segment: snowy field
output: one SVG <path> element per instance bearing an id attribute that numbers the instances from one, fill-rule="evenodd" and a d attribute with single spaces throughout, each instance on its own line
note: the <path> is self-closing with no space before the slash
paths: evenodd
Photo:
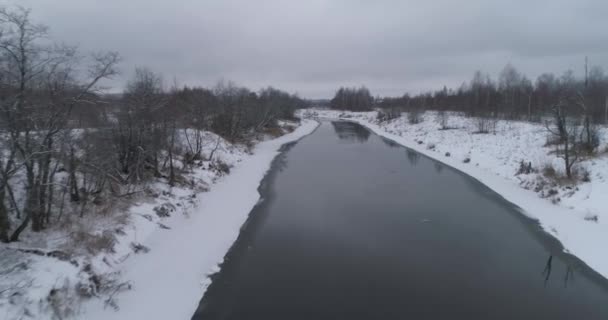
<path id="1" fill-rule="evenodd" d="M 115 213 L 106 217 L 73 221 L 87 234 L 99 234 L 98 240 L 117 238 L 109 249 L 95 254 L 73 251 L 87 246 L 73 242 L 79 238 L 64 234 L 66 230 L 56 230 L 56 241 L 39 245 L 35 234 L 30 234 L 20 243 L 0 246 L 0 319 L 189 319 L 197 308 L 200 299 L 210 283 L 208 276 L 217 272 L 225 254 L 238 236 L 241 227 L 260 197 L 257 188 L 282 145 L 297 140 L 315 130 L 318 122 L 304 119 L 295 130 L 280 137 L 258 143 L 250 153 L 245 147 L 232 145 L 211 133 L 206 133 L 204 154 L 215 153 L 214 162 L 204 161 L 187 176 L 196 187 L 170 187 L 163 183 L 146 186 L 146 192 L 120 214 Z M 215 167 L 220 162 L 230 166 L 229 174 Z M 103 237 L 108 231 L 117 237 Z M 70 257 L 57 256 L 70 251 Z"/>
<path id="2" fill-rule="evenodd" d="M 469 174 L 500 194 L 509 201 L 519 206 L 524 214 L 539 221 L 543 229 L 561 241 L 566 251 L 574 254 L 603 276 L 608 278 L 608 257 L 605 253 L 603 244 L 608 243 L 608 128 L 600 128 L 601 143 L 599 154 L 576 165 L 579 171 L 585 170 L 589 172 L 589 182 L 579 181 L 575 184 L 547 178 L 543 174 L 543 168 L 552 167 L 559 173 L 563 170 L 563 160 L 555 156 L 553 147 L 546 147 L 547 130 L 543 124 L 511 121 L 498 121 L 495 133 L 476 134 L 476 120 L 453 114 L 449 117 L 449 130 L 441 130 L 433 112 L 425 112 L 422 123 L 410 124 L 405 114 L 399 118 L 384 122 L 376 121 L 376 112 L 345 112 L 329 110 L 303 110 L 300 115 L 307 118 L 343 119 L 360 123 L 378 134 Z M 530 162 L 535 172 L 517 175 L 521 161 Z"/>

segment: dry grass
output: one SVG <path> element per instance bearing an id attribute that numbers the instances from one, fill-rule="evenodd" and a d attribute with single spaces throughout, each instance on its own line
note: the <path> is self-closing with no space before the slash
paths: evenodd
<path id="1" fill-rule="evenodd" d="M 94 212 L 88 211 L 81 217 L 73 212 L 67 212 L 60 226 L 56 229 L 60 232 L 67 234 L 66 242 L 61 246 L 67 251 L 73 254 L 82 254 L 95 255 L 101 253 L 112 253 L 117 242 L 116 235 L 121 234 L 123 226 L 128 225 L 130 217 L 127 209 L 135 200 L 122 198 L 105 202 L 103 206 L 95 206 Z"/>
<path id="2" fill-rule="evenodd" d="M 553 166 L 553 165 L 549 163 L 545 163 L 542 168 L 542 172 L 543 176 L 550 179 L 554 179 L 558 177 L 558 175 L 557 171 Z"/>
<path id="3" fill-rule="evenodd" d="M 99 234 L 91 233 L 83 229 L 79 229 L 71 233 L 70 236 L 73 243 L 78 246 L 85 249 L 89 254 L 94 255 L 104 252 L 108 253 L 112 253 L 114 251 L 114 247 L 117 242 L 115 235 L 115 233 L 110 230 L 105 230 Z"/>
<path id="4" fill-rule="evenodd" d="M 274 127 L 268 127 L 264 128 L 263 133 L 272 136 L 270 137 L 275 137 L 275 138 L 280 136 L 283 135 L 283 129 L 280 127 L 276 127 L 272 126 Z"/>
<path id="5" fill-rule="evenodd" d="M 550 181 L 555 183 L 560 186 L 570 186 L 578 184 L 580 182 L 591 182 L 591 177 L 590 172 L 585 168 L 579 165 L 575 165 L 572 169 L 572 176 L 568 177 L 554 168 L 552 164 L 546 162 L 543 166 L 541 171 L 542 175 Z"/>
<path id="6" fill-rule="evenodd" d="M 215 170 L 218 174 L 222 175 L 231 173 L 230 172 L 231 166 L 220 159 L 216 159 L 218 160 L 213 161 L 209 166 L 210 169 Z"/>

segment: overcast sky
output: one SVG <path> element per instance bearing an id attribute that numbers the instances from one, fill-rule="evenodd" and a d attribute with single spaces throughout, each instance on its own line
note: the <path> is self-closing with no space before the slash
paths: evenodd
<path id="1" fill-rule="evenodd" d="M 211 86 L 220 79 L 231 80 L 254 89 L 270 85 L 311 98 L 330 97 L 338 86 L 366 85 L 376 95 L 400 95 L 406 92 L 415 93 L 444 86 L 457 87 L 479 69 L 496 76 L 508 61 L 533 79 L 542 72 L 549 71 L 560 74 L 569 68 L 582 75 L 584 56 L 589 56 L 590 64 L 608 67 L 608 0 L 508 0 L 500 1 L 478 0 L 457 1 L 449 0 L 223 0 L 0 0 L 4 4 L 16 3 L 31 8 L 35 19 L 49 26 L 54 39 L 79 46 L 82 51 L 110 50 L 120 52 L 122 76 L 111 84 L 119 89 L 137 66 L 146 66 L 164 75 L 165 81 L 171 83 L 175 77 L 180 84 Z"/>

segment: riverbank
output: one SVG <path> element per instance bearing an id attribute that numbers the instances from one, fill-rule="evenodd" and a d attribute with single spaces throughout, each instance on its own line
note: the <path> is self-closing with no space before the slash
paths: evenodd
<path id="1" fill-rule="evenodd" d="M 433 113 L 427 112 L 419 124 L 409 124 L 405 114 L 399 118 L 384 122 L 377 122 L 376 112 L 345 112 L 329 110 L 308 110 L 300 112 L 303 117 L 349 120 L 363 125 L 375 133 L 453 167 L 475 178 L 521 208 L 522 213 L 539 221 L 543 229 L 558 239 L 564 245 L 564 250 L 577 256 L 604 277 L 608 277 L 608 259 L 603 252 L 602 244 L 608 241 L 608 159 L 606 152 L 578 164 L 589 172 L 590 181 L 580 181 L 575 185 L 554 183 L 544 177 L 541 169 L 549 165 L 559 171 L 562 160 L 551 153 L 551 147 L 544 147 L 546 140 L 546 129 L 543 124 L 508 121 L 498 121 L 495 134 L 475 134 L 475 119 L 451 114 L 448 125 L 453 129 L 440 130 Z M 536 172 L 517 174 L 522 161 L 531 163 Z M 605 149 L 608 142 L 608 129 L 601 128 L 601 151 Z"/>
<path id="2" fill-rule="evenodd" d="M 205 154 L 215 153 L 214 159 L 222 159 L 213 163 L 204 161 L 187 176 L 196 187 L 170 187 L 161 183 L 148 186 L 146 194 L 137 198 L 136 203 L 126 208 L 123 215 L 111 215 L 106 218 L 82 222 L 88 233 L 111 234 L 115 242 L 97 253 L 76 255 L 66 259 L 44 254 L 74 244 L 60 239 L 44 248 L 35 248 L 43 255 L 24 252 L 23 244 L 34 247 L 35 239 L 28 239 L 17 246 L 0 248 L 2 278 L 0 282 L 0 314 L 2 319 L 19 319 L 26 318 L 45 319 L 68 318 L 97 319 L 189 319 L 210 282 L 208 275 L 215 273 L 225 254 L 238 236 L 240 228 L 259 199 L 258 186 L 282 145 L 295 141 L 313 132 L 319 123 L 304 119 L 294 131 L 276 138 L 260 142 L 249 152 L 245 147 L 233 145 L 209 136 L 210 145 L 205 147 Z M 66 238 L 58 229 L 57 235 Z"/>

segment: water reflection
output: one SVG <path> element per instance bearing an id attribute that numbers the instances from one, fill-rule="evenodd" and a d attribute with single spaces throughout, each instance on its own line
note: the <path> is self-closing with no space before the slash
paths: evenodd
<path id="1" fill-rule="evenodd" d="M 409 163 L 413 166 L 416 166 L 418 163 L 420 159 L 420 154 L 410 149 L 406 149 L 406 152 Z"/>
<path id="2" fill-rule="evenodd" d="M 440 164 L 442 163 L 436 162 L 435 161 L 434 166 L 436 173 L 440 174 L 443 170 L 444 169 L 444 165 Z"/>
<path id="3" fill-rule="evenodd" d="M 331 122 L 335 132 L 340 139 L 352 142 L 365 142 L 369 139 L 370 135 L 370 131 L 360 125 L 350 122 L 341 121 Z"/>
<path id="4" fill-rule="evenodd" d="M 282 152 L 274 159 L 273 164 L 273 168 L 275 168 L 280 172 L 284 171 L 287 167 L 287 159 L 286 152 L 294 146 L 297 142 L 292 142 L 282 146 L 279 151 Z"/>
<path id="5" fill-rule="evenodd" d="M 553 257 L 554 256 L 550 255 L 547 261 L 544 269 L 542 273 L 545 277 L 544 279 L 544 283 L 545 287 L 546 287 L 551 274 L 552 268 L 552 263 Z"/>
<path id="6" fill-rule="evenodd" d="M 392 148 L 399 148 L 403 147 L 394 141 L 383 137 L 382 136 L 382 140 L 385 144 L 386 145 Z"/>
<path id="7" fill-rule="evenodd" d="M 572 267 L 568 266 L 567 267 L 566 274 L 564 278 L 564 287 L 567 288 L 568 286 L 568 282 L 570 281 L 574 281 L 574 271 Z"/>
<path id="8" fill-rule="evenodd" d="M 553 255 L 549 255 L 549 256 L 545 264 L 545 267 L 542 273 L 542 274 L 544 278 L 544 286 L 547 287 L 547 285 L 550 279 L 552 273 L 553 267 Z M 565 271 L 563 283 L 564 288 L 568 288 L 569 283 L 574 281 L 574 268 L 569 265 L 565 265 L 566 270 Z"/>

